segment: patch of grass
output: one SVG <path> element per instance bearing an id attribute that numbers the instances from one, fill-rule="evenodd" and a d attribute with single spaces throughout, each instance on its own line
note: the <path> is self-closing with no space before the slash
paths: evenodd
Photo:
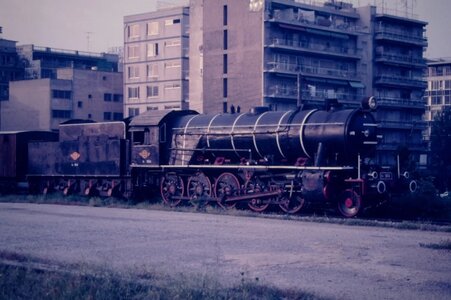
<path id="1" fill-rule="evenodd" d="M 439 250 L 446 250 L 451 251 L 451 240 L 449 239 L 445 240 L 443 240 L 438 243 L 428 243 L 430 244 L 419 243 L 420 247 L 432 249 Z"/>
<path id="2" fill-rule="evenodd" d="M 298 290 L 286 290 L 262 284 L 257 280 L 248 280 L 243 278 L 240 284 L 233 286 L 226 287 L 214 278 L 208 275 L 201 276 L 193 275 L 181 275 L 171 277 L 153 272 L 123 272 L 119 273 L 108 270 L 79 265 L 55 266 L 49 265 L 49 262 L 41 262 L 37 259 L 27 258 L 22 255 L 7 253 L 1 253 L 0 258 L 9 262 L 0 263 L 0 299 L 322 299 L 314 295 Z M 15 264 L 10 263 L 18 258 Z"/>

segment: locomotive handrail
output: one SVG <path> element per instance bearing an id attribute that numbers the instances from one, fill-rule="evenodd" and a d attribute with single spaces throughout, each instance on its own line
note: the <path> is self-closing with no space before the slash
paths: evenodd
<path id="1" fill-rule="evenodd" d="M 299 126 L 303 125 L 304 126 L 317 126 L 344 125 L 344 123 L 342 122 L 332 122 L 328 123 L 312 123 L 304 124 L 300 123 L 274 124 L 266 124 L 258 125 L 258 127 L 276 127 L 280 126 L 282 127 Z M 222 129 L 227 128 L 233 126 L 196 126 L 194 127 L 190 127 L 190 129 L 209 129 L 207 128 L 213 129 L 211 128 Z M 233 127 L 238 128 L 243 128 L 254 129 L 252 128 L 256 125 L 236 125 Z M 172 129 L 175 131 L 180 131 L 186 129 L 177 127 Z M 207 134 L 215 134 L 210 132 Z M 220 133 L 223 134 L 225 133 Z"/>
<path id="2" fill-rule="evenodd" d="M 229 169 L 234 168 L 240 169 L 244 169 L 275 170 L 328 170 L 332 171 L 347 170 L 354 170 L 356 167 L 348 166 L 284 166 L 254 165 L 240 165 L 236 164 L 230 165 L 203 165 L 190 164 L 186 165 L 159 165 L 163 169 L 171 169 L 184 168 L 188 169 L 191 168 L 195 168 L 200 169 L 205 168 L 214 169 L 212 168 L 225 169 Z M 143 165 L 136 165 L 136 167 L 141 167 L 143 168 L 147 166 Z"/>

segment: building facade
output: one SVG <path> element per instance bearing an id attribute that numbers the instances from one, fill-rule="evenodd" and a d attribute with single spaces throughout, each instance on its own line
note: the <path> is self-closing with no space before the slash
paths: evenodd
<path id="1" fill-rule="evenodd" d="M 227 111 L 238 106 L 245 111 L 254 106 L 268 106 L 275 110 L 295 109 L 299 105 L 317 108 L 324 107 L 326 99 L 336 99 L 346 107 L 357 107 L 363 97 L 374 96 L 380 99 L 380 107 L 376 114 L 380 124 L 382 136 L 377 159 L 379 164 L 392 165 L 396 163 L 398 151 L 407 147 L 416 161 L 425 150 L 422 134 L 424 127 L 422 120 L 423 109 L 422 94 L 426 85 L 421 76 L 426 65 L 423 56 L 423 49 L 428 45 L 424 34 L 426 23 L 410 17 L 392 15 L 373 6 L 354 7 L 349 3 L 328 0 L 322 4 L 315 4 L 311 1 L 294 0 L 224 0 L 218 1 L 190 0 L 190 11 L 190 108 L 201 112 L 212 113 Z"/>
<path id="2" fill-rule="evenodd" d="M 13 41 L 4 39 L 0 39 L 0 101 L 4 101 L 8 100 L 9 96 L 9 81 L 19 80 L 23 79 L 23 68 L 16 50 L 16 41 Z"/>
<path id="3" fill-rule="evenodd" d="M 124 110 L 125 116 L 133 116 L 148 110 L 175 109 L 185 109 L 189 108 L 188 79 L 189 62 L 188 58 L 189 36 L 189 10 L 186 6 L 159 10 L 154 12 L 128 16 L 124 17 L 124 91 L 125 97 Z"/>
<path id="4" fill-rule="evenodd" d="M 33 45 L 17 45 L 17 51 L 23 65 L 25 73 L 24 76 L 25 79 L 34 79 L 51 78 L 55 79 L 57 76 L 57 69 L 62 68 L 70 68 L 86 70 L 95 70 L 111 72 L 118 72 L 118 54 L 86 52 L 73 50 L 58 49 L 46 47 L 42 47 Z"/>
<path id="5" fill-rule="evenodd" d="M 56 70 L 56 78 L 46 78 L 31 80 L 26 80 L 10 82 L 10 96 L 9 101 L 4 101 L 1 110 L 1 128 L 5 131 L 32 130 L 58 130 L 59 124 L 70 119 L 86 119 L 96 121 L 123 120 L 123 82 L 122 73 L 64 68 Z"/>
<path id="6" fill-rule="evenodd" d="M 426 131 L 424 132 L 425 136 L 425 140 L 429 141 L 431 133 L 431 126 L 437 113 L 447 107 L 451 107 L 451 58 L 443 58 L 441 59 L 436 59 L 428 61 L 428 68 L 426 74 L 428 82 L 427 83 L 427 89 L 424 96 L 427 107 L 424 118 L 428 126 Z"/>

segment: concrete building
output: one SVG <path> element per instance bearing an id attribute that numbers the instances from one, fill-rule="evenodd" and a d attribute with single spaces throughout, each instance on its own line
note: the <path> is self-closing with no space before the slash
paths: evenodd
<path id="1" fill-rule="evenodd" d="M 431 124 L 438 112 L 447 107 L 451 107 L 451 58 L 443 58 L 441 59 L 436 59 L 428 61 L 428 68 L 426 74 L 428 82 L 428 86 L 424 96 L 427 107 L 425 112 L 424 119 L 428 125 L 425 134 L 425 140 L 429 141 L 431 133 Z"/>
<path id="2" fill-rule="evenodd" d="M 17 51 L 25 69 L 25 79 L 29 79 L 56 78 L 57 68 L 70 68 L 86 70 L 95 70 L 111 72 L 118 72 L 118 55 L 114 54 L 104 53 L 85 52 L 81 51 L 60 49 L 30 45 L 17 45 Z"/>
<path id="3" fill-rule="evenodd" d="M 8 40 L 0 38 L 0 101 L 4 101 L 8 100 L 9 96 L 9 82 L 11 81 L 23 79 L 23 68 L 16 50 L 16 41 Z"/>
<path id="4" fill-rule="evenodd" d="M 185 7 L 177 7 L 158 10 L 158 11 L 124 17 L 124 83 L 125 105 L 124 112 L 126 116 L 133 116 L 148 110 L 175 109 L 185 109 L 189 108 L 188 87 L 188 75 L 189 65 L 188 61 L 189 33 L 189 9 Z"/>
<path id="5" fill-rule="evenodd" d="M 123 82 L 122 73 L 63 68 L 56 70 L 56 78 L 45 78 L 33 80 L 26 80 L 10 82 L 10 100 L 2 102 L 1 113 L 1 128 L 5 131 L 28 130 L 57 130 L 60 123 L 71 119 L 87 119 L 95 121 L 123 120 Z"/>
<path id="6" fill-rule="evenodd" d="M 190 0 L 190 68 L 189 72 L 190 98 L 190 108 L 201 112 L 210 113 L 229 111 L 232 105 L 246 111 L 251 107 L 264 105 L 276 110 L 294 109 L 299 105 L 311 107 L 323 107 L 326 98 L 334 98 L 345 106 L 357 107 L 363 97 L 375 95 L 380 101 L 380 108 L 377 114 L 383 136 L 378 153 L 378 163 L 392 165 L 396 162 L 396 153 L 406 146 L 417 160 L 425 149 L 421 134 L 423 129 L 422 116 L 424 109 L 422 94 L 426 85 L 421 76 L 426 65 L 423 59 L 423 50 L 427 43 L 424 33 L 426 23 L 409 16 L 392 15 L 373 6 L 356 7 L 341 1 L 327 1 L 322 4 L 315 4 L 311 1 L 294 0 L 224 0 L 218 1 Z"/>

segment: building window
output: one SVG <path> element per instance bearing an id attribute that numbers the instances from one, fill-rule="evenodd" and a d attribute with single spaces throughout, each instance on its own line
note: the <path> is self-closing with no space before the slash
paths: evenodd
<path id="1" fill-rule="evenodd" d="M 129 80 L 131 78 L 139 78 L 139 66 L 129 66 L 128 69 L 128 76 Z"/>
<path id="2" fill-rule="evenodd" d="M 119 121 L 117 120 L 121 120 L 125 119 L 123 117 L 123 113 L 114 112 L 113 115 L 113 120 Z"/>
<path id="3" fill-rule="evenodd" d="M 178 83 L 169 83 L 171 84 L 166 84 L 165 87 L 165 89 L 180 89 L 181 85 Z"/>
<path id="4" fill-rule="evenodd" d="M 227 78 L 223 78 L 223 98 L 227 98 L 228 96 L 228 80 Z"/>
<path id="5" fill-rule="evenodd" d="M 132 46 L 128 46 L 128 58 L 131 59 L 135 58 L 139 58 L 139 45 L 130 45 Z"/>
<path id="6" fill-rule="evenodd" d="M 169 69 L 170 68 L 179 68 L 181 67 L 181 63 L 178 61 L 174 61 L 170 62 L 166 62 L 165 64 L 165 68 Z"/>
<path id="7" fill-rule="evenodd" d="M 112 100 L 112 94 L 108 93 L 105 93 L 104 96 L 104 101 L 109 102 L 113 101 Z"/>
<path id="8" fill-rule="evenodd" d="M 52 117 L 54 118 L 67 119 L 71 118 L 71 111 L 67 110 L 52 110 Z"/>
<path id="9" fill-rule="evenodd" d="M 78 108 L 82 108 L 83 106 L 83 102 L 82 101 L 78 101 L 77 106 Z"/>
<path id="10" fill-rule="evenodd" d="M 173 39 L 175 40 L 166 41 L 165 44 L 166 47 L 173 47 L 180 46 L 181 44 L 181 43 L 180 39 Z"/>
<path id="11" fill-rule="evenodd" d="M 148 36 L 157 35 L 159 34 L 159 23 L 155 21 L 156 22 L 151 22 L 147 23 L 147 34 Z"/>
<path id="12" fill-rule="evenodd" d="M 228 49 L 228 30 L 224 30 L 223 33 L 223 49 L 226 50 Z"/>
<path id="13" fill-rule="evenodd" d="M 110 120 L 112 119 L 112 115 L 111 112 L 104 112 L 104 114 L 103 119 L 106 120 Z"/>
<path id="14" fill-rule="evenodd" d="M 147 77 L 153 79 L 158 79 L 158 65 L 156 64 L 150 64 L 148 65 L 147 66 Z"/>
<path id="15" fill-rule="evenodd" d="M 228 25 L 228 9 L 227 5 L 224 5 L 223 8 L 223 25 L 226 26 Z"/>
<path id="16" fill-rule="evenodd" d="M 229 55 L 225 54 L 223 56 L 223 73 L 226 74 L 228 73 L 228 56 Z"/>
<path id="17" fill-rule="evenodd" d="M 153 57 L 158 56 L 158 43 L 148 43 L 147 46 L 147 57 Z"/>
<path id="18" fill-rule="evenodd" d="M 170 26 L 172 25 L 181 23 L 181 20 L 179 19 L 167 19 L 169 20 L 165 20 L 165 24 L 166 26 Z"/>
<path id="19" fill-rule="evenodd" d="M 123 95 L 121 94 L 114 94 L 113 97 L 113 101 L 116 102 L 122 102 L 123 100 Z"/>
<path id="20" fill-rule="evenodd" d="M 131 98 L 139 98 L 139 87 L 129 87 L 128 90 L 128 97 Z"/>
<path id="21" fill-rule="evenodd" d="M 147 111 L 158 110 L 158 107 L 152 106 L 148 106 L 147 109 Z"/>
<path id="22" fill-rule="evenodd" d="M 63 90 L 52 90 L 52 96 L 53 98 L 62 99 L 71 99 L 71 91 Z"/>
<path id="23" fill-rule="evenodd" d="M 159 87 L 157 86 L 147 86 L 147 96 L 148 98 L 153 97 L 157 97 L 159 94 Z"/>
<path id="24" fill-rule="evenodd" d="M 224 101 L 223 104 L 223 113 L 227 113 L 227 101 Z"/>
<path id="25" fill-rule="evenodd" d="M 139 37 L 139 24 L 133 24 L 128 26 L 128 37 L 130 38 L 134 38 Z"/>
<path id="26" fill-rule="evenodd" d="M 131 117 L 139 115 L 139 108 L 129 108 L 128 111 L 129 116 Z"/>

